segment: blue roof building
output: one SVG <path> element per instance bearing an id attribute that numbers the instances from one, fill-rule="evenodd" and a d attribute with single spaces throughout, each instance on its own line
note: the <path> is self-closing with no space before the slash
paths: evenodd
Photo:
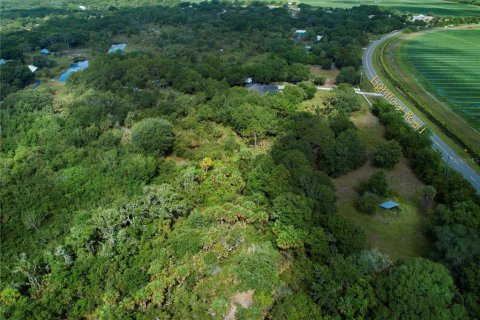
<path id="1" fill-rule="evenodd" d="M 50 54 L 50 51 L 47 49 L 43 49 L 39 51 L 41 52 L 39 53 L 44 54 Z"/>
<path id="2" fill-rule="evenodd" d="M 382 207 L 384 209 L 391 209 L 399 206 L 399 204 L 393 201 L 388 201 L 383 203 L 379 206 Z"/>

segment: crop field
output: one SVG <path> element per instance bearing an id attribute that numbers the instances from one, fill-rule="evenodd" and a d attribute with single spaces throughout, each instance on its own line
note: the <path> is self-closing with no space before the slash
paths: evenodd
<path id="1" fill-rule="evenodd" d="M 298 2 L 301 2 L 313 5 L 332 7 L 343 7 L 341 8 L 363 5 L 375 5 L 388 7 L 388 8 L 406 12 L 417 13 L 433 13 L 437 15 L 454 16 L 471 16 L 480 14 L 480 7 L 466 4 L 437 0 L 365 0 L 361 1 L 357 0 L 302 0 Z"/>
<path id="2" fill-rule="evenodd" d="M 428 92 L 451 109 L 475 129 L 480 131 L 480 29 L 472 30 L 444 30 L 426 33 L 405 42 L 398 51 L 406 63 L 405 66 L 412 71 L 415 78 Z"/>

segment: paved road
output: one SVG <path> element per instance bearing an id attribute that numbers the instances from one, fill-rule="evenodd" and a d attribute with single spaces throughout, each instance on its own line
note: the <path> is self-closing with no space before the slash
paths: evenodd
<path id="1" fill-rule="evenodd" d="M 474 187 L 477 191 L 477 193 L 480 193 L 480 175 L 475 172 L 469 165 L 468 162 L 464 160 L 455 153 L 439 136 L 432 132 L 431 137 L 433 142 L 432 147 L 440 152 L 444 161 L 446 161 L 449 166 L 463 175 Z M 363 52 L 362 61 L 366 76 L 370 79 L 374 78 L 377 75 L 373 66 L 373 51 L 377 46 L 386 40 L 402 32 L 400 31 L 396 31 L 382 37 L 378 40 L 373 41 Z M 396 97 L 396 99 L 402 107 L 403 105 L 407 111 L 410 111 L 401 100 Z M 415 115 L 416 120 L 422 125 L 425 123 Z"/>

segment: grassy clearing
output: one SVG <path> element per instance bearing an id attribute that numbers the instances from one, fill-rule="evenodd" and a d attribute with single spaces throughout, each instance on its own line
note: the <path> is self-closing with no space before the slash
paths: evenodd
<path id="1" fill-rule="evenodd" d="M 384 211 L 379 208 L 377 214 L 370 215 L 359 212 L 355 207 L 355 202 L 359 195 L 357 189 L 360 183 L 366 180 L 378 169 L 373 167 L 371 159 L 363 166 L 336 179 L 338 212 L 358 225 L 365 233 L 370 244 L 389 256 L 393 260 L 401 260 L 416 256 L 424 256 L 429 250 L 431 243 L 424 235 L 425 221 L 419 210 L 422 190 L 424 186 L 409 168 L 407 161 L 404 157 L 393 170 L 387 171 L 386 176 L 392 196 L 388 199 L 393 199 L 400 204 L 400 211 Z M 383 138 L 384 128 L 379 123 L 377 118 L 372 115 L 366 104 L 362 102 L 361 110 L 353 114 L 351 119 L 355 124 L 362 139 L 365 143 L 370 154 L 386 139 Z"/>
<path id="2" fill-rule="evenodd" d="M 328 70 L 323 69 L 319 66 L 313 65 L 315 66 L 310 66 L 310 71 L 312 75 L 316 76 L 320 75 L 324 77 L 325 77 L 326 81 L 325 82 L 324 87 L 333 87 L 336 83 L 336 78 L 339 74 L 339 70 L 335 68 Z"/>
<path id="3" fill-rule="evenodd" d="M 402 260 L 417 256 L 424 256 L 428 253 L 431 243 L 423 234 L 424 226 L 424 219 L 418 212 L 416 206 L 409 202 L 397 199 L 400 205 L 400 209 L 388 211 L 383 210 L 374 215 L 369 215 L 358 212 L 354 206 L 352 201 L 344 202 L 339 205 L 339 210 L 340 214 L 356 223 L 366 234 L 368 240 L 372 246 L 377 248 L 382 252 L 388 255 L 393 261 Z"/>
<path id="4" fill-rule="evenodd" d="M 387 41 L 381 45 L 375 52 L 377 59 L 374 65 L 375 69 L 382 80 L 396 96 L 402 97 L 406 105 L 416 114 L 423 115 L 422 119 L 430 130 L 436 133 L 443 140 L 462 158 L 469 159 L 480 153 L 480 138 L 477 131 L 470 126 L 466 125 L 464 121 L 457 116 L 447 107 L 439 103 L 439 101 L 426 92 L 411 75 L 401 59 L 397 59 L 396 54 L 396 47 L 400 44 L 404 37 L 410 37 L 413 35 L 401 36 Z M 471 166 L 475 171 L 480 173 L 480 167 L 472 162 Z M 465 149 L 471 151 L 466 153 Z"/>

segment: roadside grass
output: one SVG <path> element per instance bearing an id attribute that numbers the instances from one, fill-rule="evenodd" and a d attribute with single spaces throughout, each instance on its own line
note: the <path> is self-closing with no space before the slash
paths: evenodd
<path id="1" fill-rule="evenodd" d="M 413 105 L 406 95 L 398 86 L 393 84 L 385 75 L 386 72 L 391 74 L 392 72 L 389 68 L 389 64 L 385 65 L 384 63 L 380 66 L 378 62 L 381 54 L 384 48 L 388 48 L 396 38 L 386 41 L 377 48 L 375 50 L 374 54 L 377 58 L 374 64 L 375 71 L 379 76 L 383 83 L 387 85 L 390 91 L 398 97 L 403 97 L 402 101 L 404 102 L 406 106 L 412 110 L 415 114 L 420 115 L 425 124 L 430 131 L 434 132 L 456 152 L 461 158 L 466 159 L 472 158 L 472 154 L 465 150 L 465 147 L 460 144 L 467 145 L 469 149 L 478 154 L 480 151 L 478 150 L 479 145 L 474 142 L 471 135 L 466 135 L 464 134 L 459 137 L 458 132 L 462 133 L 465 129 L 465 125 L 463 122 L 463 126 L 457 126 L 454 132 L 462 143 L 449 136 L 445 132 L 446 128 L 442 128 L 431 120 L 424 112 Z M 472 162 L 470 165 L 477 173 L 480 173 L 480 166 Z M 394 72 L 401 72 L 401 68 L 397 68 Z M 409 79 L 405 76 L 402 76 L 402 79 Z M 423 90 L 423 95 L 429 96 Z M 388 61 L 392 61 L 394 59 L 388 59 Z M 387 67 L 387 71 L 383 70 Z M 426 104 L 430 108 L 430 104 Z M 449 121 L 452 120 L 450 116 Z M 434 116 L 431 113 L 430 116 Z M 470 130 L 474 130 L 471 127 Z M 399 77 L 395 80 L 397 81 Z"/>
<path id="2" fill-rule="evenodd" d="M 359 197 L 358 188 L 361 182 L 366 180 L 378 169 L 373 166 L 372 161 L 373 153 L 382 142 L 387 141 L 383 138 L 384 128 L 371 112 L 366 102 L 363 98 L 362 107 L 358 112 L 353 113 L 351 119 L 354 123 L 362 140 L 366 145 L 370 158 L 365 165 L 334 180 L 337 191 L 337 206 L 339 214 L 351 220 L 364 231 L 371 246 L 376 247 L 395 261 L 417 256 L 425 256 L 431 246 L 431 241 L 424 235 L 425 219 L 420 212 L 421 196 L 424 185 L 415 175 L 408 165 L 408 160 L 404 158 L 391 170 L 385 172 L 390 194 L 388 198 L 400 203 L 400 211 L 385 211 L 379 207 L 375 215 L 369 215 L 356 210 L 355 203 Z"/>

